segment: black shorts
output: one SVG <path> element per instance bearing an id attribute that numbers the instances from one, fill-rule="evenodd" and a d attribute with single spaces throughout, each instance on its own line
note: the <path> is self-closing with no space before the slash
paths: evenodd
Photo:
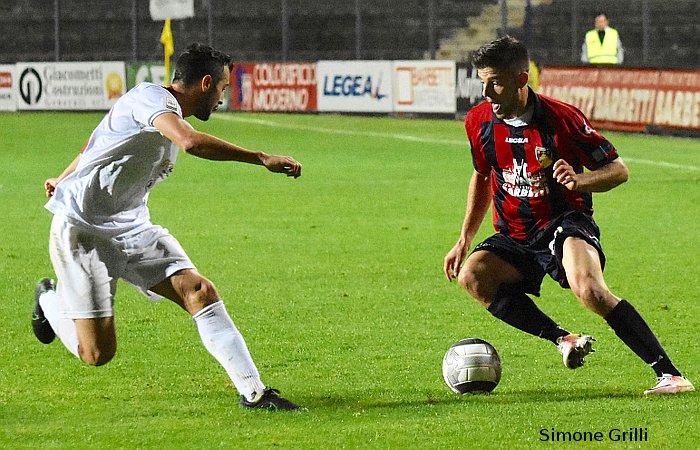
<path id="1" fill-rule="evenodd" d="M 597 250 L 601 260 L 601 270 L 605 265 L 605 257 L 600 242 L 600 230 L 591 217 L 580 212 L 572 212 L 563 215 L 551 224 L 538 236 L 537 240 L 532 242 L 516 240 L 504 234 L 496 234 L 488 238 L 476 246 L 473 252 L 482 251 L 489 251 L 495 254 L 513 266 L 523 275 L 524 279 L 519 286 L 524 292 L 539 296 L 541 283 L 547 273 L 564 288 L 570 288 L 562 264 L 563 244 L 566 238 L 574 236 L 583 239 Z"/>

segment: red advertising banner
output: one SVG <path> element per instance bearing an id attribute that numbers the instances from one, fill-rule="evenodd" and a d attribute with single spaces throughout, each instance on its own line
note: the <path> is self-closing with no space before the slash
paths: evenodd
<path id="1" fill-rule="evenodd" d="M 231 97 L 230 108 L 234 110 L 257 111 L 317 111 L 317 94 L 316 63 L 240 63 L 234 65 L 231 75 Z"/>
<path id="2" fill-rule="evenodd" d="M 628 131 L 643 131 L 649 126 L 683 129 L 700 130 L 700 71 L 674 71 L 633 69 L 561 68 L 545 68 L 540 75 L 540 93 L 562 100 L 575 106 L 583 111 L 596 127 Z"/>
<path id="3" fill-rule="evenodd" d="M 656 97 L 653 125 L 665 127 L 700 129 L 700 71 L 665 71 L 660 73 Z"/>

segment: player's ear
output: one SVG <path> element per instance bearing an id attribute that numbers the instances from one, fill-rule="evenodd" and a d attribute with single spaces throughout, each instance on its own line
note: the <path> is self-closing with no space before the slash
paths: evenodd
<path id="1" fill-rule="evenodd" d="M 201 82 L 201 86 L 202 92 L 208 92 L 211 87 L 213 83 L 213 79 L 211 75 L 207 74 L 202 78 Z"/>
<path id="2" fill-rule="evenodd" d="M 518 89 L 524 88 L 526 86 L 529 79 L 529 75 L 528 72 L 523 71 L 517 76 L 516 80 Z"/>

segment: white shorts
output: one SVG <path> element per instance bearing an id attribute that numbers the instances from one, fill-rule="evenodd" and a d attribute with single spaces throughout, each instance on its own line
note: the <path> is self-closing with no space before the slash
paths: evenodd
<path id="1" fill-rule="evenodd" d="M 97 236 L 80 227 L 68 223 L 62 217 L 54 216 L 50 233 L 50 255 L 58 281 L 57 290 L 63 317 L 73 319 L 108 317 L 113 316 L 114 298 L 118 279 L 123 279 L 141 290 L 146 296 L 160 298 L 147 290 L 180 270 L 195 268 L 179 242 L 169 234 L 168 230 L 154 224 L 134 234 L 112 238 Z"/>

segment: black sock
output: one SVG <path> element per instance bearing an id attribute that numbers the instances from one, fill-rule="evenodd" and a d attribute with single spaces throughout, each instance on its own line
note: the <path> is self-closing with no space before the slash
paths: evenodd
<path id="1" fill-rule="evenodd" d="M 541 338 L 557 343 L 557 338 L 571 334 L 563 329 L 542 311 L 541 311 L 530 297 L 523 292 L 515 289 L 509 285 L 502 285 L 497 292 L 496 298 L 488 308 L 488 311 L 497 318 L 520 330 Z"/>
<path id="2" fill-rule="evenodd" d="M 681 376 L 681 374 L 671 361 L 654 334 L 640 314 L 630 303 L 625 300 L 621 300 L 605 318 L 618 337 L 636 354 L 646 363 L 650 365 L 657 375 L 668 374 Z"/>

